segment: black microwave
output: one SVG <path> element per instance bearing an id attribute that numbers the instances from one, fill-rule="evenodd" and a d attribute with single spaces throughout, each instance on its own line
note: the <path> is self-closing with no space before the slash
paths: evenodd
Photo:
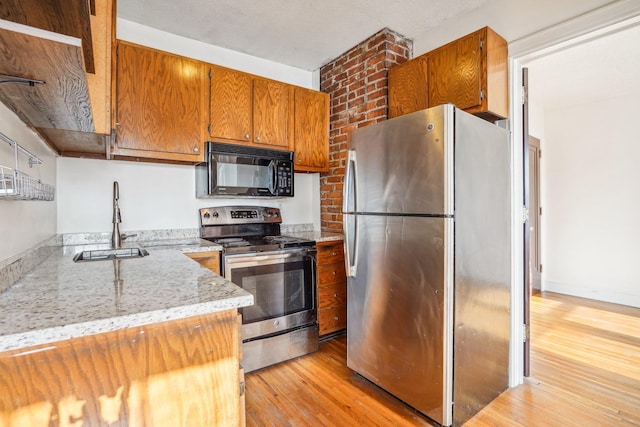
<path id="1" fill-rule="evenodd" d="M 294 193 L 293 152 L 214 142 L 206 142 L 205 162 L 196 165 L 196 198 L 203 198 L 221 196 L 236 197 L 240 196 L 293 197 Z"/>

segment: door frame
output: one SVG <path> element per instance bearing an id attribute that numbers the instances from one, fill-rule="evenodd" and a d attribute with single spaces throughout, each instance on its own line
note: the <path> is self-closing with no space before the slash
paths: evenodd
<path id="1" fill-rule="evenodd" d="M 510 119 L 512 155 L 512 253 L 511 332 L 509 379 L 509 384 L 512 388 L 524 382 L 524 338 L 525 334 L 522 320 L 524 315 L 524 237 L 523 228 L 524 208 L 522 203 L 523 197 L 523 160 L 524 156 L 521 139 L 523 126 L 522 108 L 522 68 L 530 61 L 634 26 L 640 24 L 640 3 L 635 0 L 621 0 L 509 43 L 509 69 Z"/>

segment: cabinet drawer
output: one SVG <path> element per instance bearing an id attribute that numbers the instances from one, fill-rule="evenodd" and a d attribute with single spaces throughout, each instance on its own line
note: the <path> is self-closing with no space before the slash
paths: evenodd
<path id="1" fill-rule="evenodd" d="M 318 287 L 334 283 L 344 282 L 346 279 L 345 267 L 344 262 L 339 262 L 326 265 L 318 265 Z"/>
<path id="2" fill-rule="evenodd" d="M 340 282 L 342 283 L 331 284 L 333 285 L 323 286 L 318 288 L 318 305 L 319 309 L 342 307 L 346 305 L 346 282 Z"/>
<path id="3" fill-rule="evenodd" d="M 318 244 L 317 249 L 318 264 L 327 264 L 335 262 L 343 262 L 344 258 L 344 250 L 342 241 L 336 241 L 338 242 L 324 243 Z"/>
<path id="4" fill-rule="evenodd" d="M 346 313 L 346 306 L 344 307 L 322 309 L 318 311 L 319 325 L 319 334 L 322 335 L 340 330 L 345 329 L 347 325 L 346 320 L 347 320 Z"/>

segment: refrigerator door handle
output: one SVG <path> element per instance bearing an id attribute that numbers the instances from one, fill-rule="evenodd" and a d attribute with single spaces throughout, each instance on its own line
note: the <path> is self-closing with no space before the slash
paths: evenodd
<path id="1" fill-rule="evenodd" d="M 348 150 L 347 155 L 345 177 L 344 182 L 343 205 L 343 227 L 345 242 L 345 253 L 346 277 L 355 277 L 357 264 L 358 250 L 358 216 L 349 214 L 357 211 L 357 167 L 356 154 L 355 150 Z"/>
<path id="2" fill-rule="evenodd" d="M 345 253 L 346 277 L 355 277 L 356 275 L 358 254 L 358 215 L 343 215 L 343 224 Z M 352 236 L 349 218 L 352 218 L 353 230 L 353 239 Z"/>
<path id="3" fill-rule="evenodd" d="M 357 212 L 357 169 L 356 152 L 353 150 L 347 150 L 346 168 L 344 182 L 343 205 L 343 213 Z"/>

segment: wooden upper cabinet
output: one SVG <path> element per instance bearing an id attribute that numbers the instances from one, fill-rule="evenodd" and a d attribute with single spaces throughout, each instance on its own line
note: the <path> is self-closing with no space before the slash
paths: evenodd
<path id="1" fill-rule="evenodd" d="M 418 57 L 401 65 L 391 68 L 389 80 L 390 107 L 389 112 L 390 117 L 394 117 L 445 103 L 451 103 L 466 111 L 491 121 L 508 118 L 508 49 L 506 41 L 491 29 L 486 27 Z M 416 91 L 417 95 L 411 92 Z"/>
<path id="2" fill-rule="evenodd" d="M 247 142 L 251 142 L 252 128 L 252 75 L 221 67 L 212 66 L 209 74 L 211 91 L 210 102 L 210 137 Z"/>
<path id="3" fill-rule="evenodd" d="M 47 82 L 32 86 L 21 84 L 0 84 L 0 100 L 24 122 L 35 130 L 52 149 L 63 155 L 104 158 L 106 154 L 106 140 L 111 133 L 111 71 L 112 35 L 115 22 L 115 0 L 94 0 L 90 2 L 77 0 L 10 0 L 1 2 L 0 11 L 0 67 L 0 74 Z"/>
<path id="4" fill-rule="evenodd" d="M 298 87 L 294 91 L 294 109 L 295 171 L 316 172 L 325 172 L 329 170 L 329 95 L 325 93 Z"/>
<path id="5" fill-rule="evenodd" d="M 482 38 L 480 33 L 474 33 L 446 45 L 432 52 L 428 57 L 428 94 L 431 105 L 440 105 L 446 103 L 452 103 L 464 110 L 480 107 L 484 98 L 482 82 Z"/>
<path id="6" fill-rule="evenodd" d="M 181 162 L 202 162 L 205 136 L 207 84 L 205 63 L 188 58 L 125 42 L 118 41 L 116 76 L 116 141 L 113 151 L 114 156 L 135 157 Z"/>
<path id="7" fill-rule="evenodd" d="M 219 66 L 211 66 L 210 79 L 211 94 L 210 99 L 210 118 L 209 133 L 211 138 L 227 140 L 231 143 L 237 143 L 277 149 L 288 150 L 292 149 L 292 135 L 290 113 L 293 98 L 290 85 Z"/>
<path id="8" fill-rule="evenodd" d="M 273 148 L 287 150 L 292 149 L 292 141 L 290 125 L 290 113 L 291 109 L 290 104 L 292 101 L 291 86 L 284 83 L 266 79 L 258 78 L 254 78 L 253 83 L 253 144 L 267 146 Z"/>
<path id="9" fill-rule="evenodd" d="M 427 67 L 427 61 L 425 57 L 419 57 L 414 60 L 395 66 L 389 69 L 388 80 L 389 94 L 389 118 L 393 118 L 424 109 L 428 108 Z"/>

